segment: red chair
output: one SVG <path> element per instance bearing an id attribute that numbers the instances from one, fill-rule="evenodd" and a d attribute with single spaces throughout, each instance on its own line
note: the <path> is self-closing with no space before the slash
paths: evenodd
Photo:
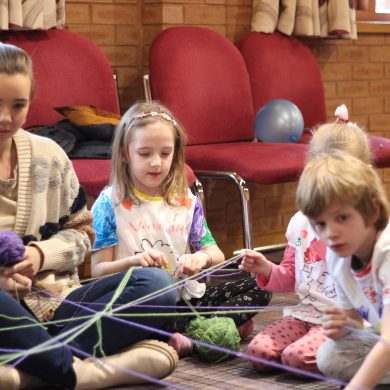
<path id="1" fill-rule="evenodd" d="M 299 142 L 306 142 L 311 138 L 310 129 L 327 120 L 324 91 L 319 66 L 316 59 L 308 47 L 294 37 L 288 37 L 280 33 L 266 34 L 251 32 L 246 35 L 237 45 L 245 62 L 247 70 L 249 74 L 254 110 L 256 112 L 272 99 L 286 99 L 297 105 L 303 115 L 305 130 Z"/>
<path id="2" fill-rule="evenodd" d="M 254 121 L 255 113 L 249 76 L 245 63 L 239 50 L 229 40 L 212 30 L 198 27 L 174 27 L 163 31 L 154 40 L 151 46 L 149 56 L 151 94 L 154 99 L 161 101 L 168 106 L 182 123 L 188 134 L 188 145 L 186 149 L 186 161 L 194 170 L 198 177 L 226 178 L 235 182 L 240 191 L 242 208 L 245 247 L 253 247 L 249 195 L 245 180 L 261 184 L 272 184 L 292 181 L 296 181 L 303 167 L 307 148 L 306 144 L 254 143 Z"/>
<path id="3" fill-rule="evenodd" d="M 76 33 L 66 30 L 59 30 L 54 29 L 45 31 L 14 31 L 2 32 L 0 38 L 4 42 L 10 43 L 22 48 L 29 53 L 32 57 L 36 89 L 25 126 L 26 127 L 52 124 L 64 118 L 54 108 L 69 105 L 90 105 L 111 112 L 119 114 L 120 110 L 117 92 L 117 87 L 110 63 L 102 50 L 92 41 Z M 111 160 L 78 159 L 73 161 L 73 165 L 80 182 L 84 186 L 88 196 L 96 198 L 109 181 L 111 166 Z M 189 184 L 193 185 L 196 179 L 192 169 L 187 167 Z"/>
<path id="4" fill-rule="evenodd" d="M 273 99 L 286 99 L 296 104 L 304 116 L 305 131 L 299 142 L 308 142 L 310 138 L 310 129 L 327 120 L 326 113 L 325 99 L 319 66 L 316 59 L 308 47 L 296 38 L 287 36 L 280 33 L 267 34 L 256 32 L 250 32 L 243 37 L 237 45 L 245 62 L 249 75 L 255 113 L 268 102 Z M 369 136 L 375 164 L 378 168 L 390 167 L 390 140 L 383 137 Z"/>

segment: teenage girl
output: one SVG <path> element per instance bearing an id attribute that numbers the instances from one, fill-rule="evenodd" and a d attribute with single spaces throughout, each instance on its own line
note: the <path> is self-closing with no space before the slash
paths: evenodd
<path id="1" fill-rule="evenodd" d="M 10 366 L 0 365 L 0 388 L 11 389 L 60 386 L 65 388 L 96 389 L 143 382 L 140 378 L 129 374 L 120 367 L 160 378 L 172 372 L 178 361 L 176 352 L 167 344 L 157 341 L 141 341 L 151 336 L 152 331 L 138 326 L 162 327 L 167 318 L 162 316 L 147 316 L 149 312 L 159 312 L 158 306 L 148 310 L 130 306 L 120 313 L 128 314 L 138 312 L 145 313 L 140 317 L 132 317 L 131 324 L 106 316 L 102 317 L 99 327 L 93 324 L 77 335 L 76 331 L 86 320 L 71 321 L 80 317 L 89 317 L 109 303 L 125 274 L 118 274 L 103 278 L 84 286 L 80 285 L 77 270 L 90 250 L 94 239 L 91 214 L 86 207 L 86 196 L 78 181 L 70 161 L 60 147 L 51 140 L 34 135 L 21 129 L 25 121 L 34 90 L 32 63 L 26 52 L 12 45 L 0 44 L 0 230 L 11 230 L 18 234 L 25 244 L 24 255 L 19 262 L 0 273 L 0 363 L 9 362 Z M 160 269 L 135 269 L 116 301 L 116 305 L 126 304 L 171 284 L 171 277 Z M 152 305 L 175 305 L 176 295 L 171 293 L 148 301 Z M 97 364 L 92 358 L 81 360 L 74 358 L 72 353 L 82 359 L 94 353 L 99 341 L 101 347 L 96 350 L 97 356 L 107 354 L 106 364 Z M 77 337 L 65 344 L 66 336 L 74 333 Z"/>

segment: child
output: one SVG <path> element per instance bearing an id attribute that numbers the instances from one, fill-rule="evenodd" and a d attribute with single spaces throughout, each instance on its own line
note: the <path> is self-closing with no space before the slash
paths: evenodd
<path id="1" fill-rule="evenodd" d="M 199 199 L 193 195 L 188 188 L 184 166 L 184 131 L 167 108 L 155 102 L 139 102 L 132 106 L 124 115 L 115 132 L 112 150 L 112 164 L 111 185 L 103 191 L 93 206 L 92 210 L 97 237 L 92 258 L 92 275 L 98 276 L 126 270 L 131 266 L 138 265 L 144 267 L 162 267 L 177 278 L 198 273 L 203 269 L 224 262 L 224 255 L 216 244 L 207 225 Z M 203 283 L 191 281 L 180 292 L 181 297 L 188 298 L 192 306 L 232 306 L 259 302 L 265 305 L 270 301 L 270 294 L 258 288 L 255 284 L 241 281 L 225 283 L 206 289 Z M 172 321 L 169 330 L 183 332 L 193 316 L 177 316 Z M 253 314 L 235 314 L 231 316 L 239 326 L 248 321 Z M 183 354 L 181 346 L 185 339 L 176 334 L 170 343 Z M 179 301 L 183 311 L 191 312 L 186 303 Z M 191 254 L 190 244 L 194 250 Z"/>
<path id="2" fill-rule="evenodd" d="M 308 220 L 301 212 L 297 212 L 290 221 L 287 230 L 286 235 L 288 242 L 282 262 L 277 265 L 268 260 L 260 253 L 247 250 L 240 268 L 246 271 L 257 273 L 257 282 L 261 287 L 271 291 L 286 292 L 295 291 L 299 297 L 300 301 L 297 307 L 285 309 L 283 318 L 275 321 L 253 338 L 248 347 L 248 354 L 270 361 L 281 361 L 286 365 L 314 372 L 318 371 L 316 363 L 316 353 L 318 348 L 325 340 L 321 323 L 322 310 L 334 302 L 335 298 L 334 284 L 328 274 L 325 258 L 325 243 L 318 239 Z M 366 163 L 370 164 L 370 150 L 366 133 L 356 125 L 348 122 L 348 114 L 345 106 L 341 106 L 336 110 L 337 122 L 322 125 L 313 133 L 307 157 L 308 162 L 319 153 L 328 153 L 334 150 L 344 150 L 357 157 Z M 253 366 L 260 371 L 268 370 L 270 366 L 257 361 L 252 361 Z"/>
<path id="3" fill-rule="evenodd" d="M 159 305 L 175 305 L 176 294 L 168 294 L 150 301 L 153 309 L 143 310 L 129 307 L 120 313 L 144 312 L 144 317 L 134 317 L 131 325 L 106 316 L 102 317 L 99 326 L 91 323 L 82 333 L 78 333 L 85 320 L 70 320 L 90 315 L 110 303 L 123 276 L 119 274 L 100 279 L 88 285 L 80 286 L 77 269 L 88 253 L 94 240 L 91 214 L 86 207 L 86 196 L 79 184 L 71 163 L 61 148 L 51 140 L 34 135 L 21 129 L 27 115 L 33 91 L 33 73 L 31 60 L 27 53 L 12 45 L 0 44 L 0 231 L 13 230 L 22 238 L 25 246 L 23 259 L 0 273 L 0 347 L 1 363 L 10 362 L 12 366 L 0 365 L 0 389 L 36 388 L 40 386 L 85 389 L 95 389 L 144 382 L 136 375 L 129 374 L 128 369 L 158 378 L 169 375 L 178 363 L 178 357 L 173 348 L 159 341 L 141 341 L 150 336 L 151 332 L 135 325 L 161 327 L 166 319 L 162 316 L 149 317 L 147 313 L 159 311 Z M 123 305 L 172 284 L 171 278 L 159 269 L 140 269 L 133 272 L 115 304 Z M 109 355 L 102 365 L 90 357 L 82 361 L 73 357 L 72 352 L 82 358 L 93 354 L 100 341 L 97 356 Z M 74 340 L 66 340 L 74 334 Z"/>
<path id="4" fill-rule="evenodd" d="M 379 383 L 390 384 L 390 232 L 388 203 L 385 191 L 377 174 L 372 167 L 349 155 L 339 153 L 312 160 L 306 167 L 299 181 L 297 192 L 297 206 L 310 220 L 311 224 L 318 235 L 326 244 L 328 249 L 326 258 L 328 269 L 336 284 L 337 298 L 340 309 L 335 307 L 324 310 L 323 324 L 325 336 L 332 338 L 319 348 L 317 356 L 318 367 L 325 374 L 349 382 L 346 389 L 370 389 Z M 367 321 L 373 326 L 368 329 L 363 329 L 363 320 Z"/>

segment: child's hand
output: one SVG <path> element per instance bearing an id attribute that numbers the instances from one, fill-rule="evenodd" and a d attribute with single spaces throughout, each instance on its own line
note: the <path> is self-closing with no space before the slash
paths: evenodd
<path id="1" fill-rule="evenodd" d="M 27 294 L 31 292 L 32 281 L 25 276 L 15 273 L 10 276 L 5 276 L 4 273 L 0 273 L 0 288 L 7 292 L 14 297 L 18 297 L 23 298 Z"/>
<path id="2" fill-rule="evenodd" d="M 271 271 L 272 266 L 265 256 L 260 253 L 250 249 L 243 249 L 242 251 L 245 255 L 242 260 L 241 264 L 239 265 L 239 269 L 245 271 L 245 272 L 258 273 L 264 276 L 268 277 Z"/>
<path id="3" fill-rule="evenodd" d="M 17 273 L 31 279 L 37 274 L 42 266 L 43 256 L 41 252 L 37 247 L 31 246 L 26 246 L 24 255 L 22 260 L 12 266 L 8 267 L 4 272 L 4 276 L 9 277 Z"/>
<path id="4" fill-rule="evenodd" d="M 345 326 L 349 325 L 349 318 L 344 311 L 338 308 L 334 307 L 323 310 L 324 314 L 322 318 L 322 323 L 324 331 L 324 334 L 328 337 L 333 339 L 337 339 L 343 337 L 346 333 Z"/>
<path id="5" fill-rule="evenodd" d="M 135 256 L 134 257 L 135 264 L 133 265 L 139 265 L 143 267 L 157 267 L 159 268 L 164 267 L 168 267 L 168 261 L 166 256 L 164 253 L 154 249 L 150 249 L 146 251 Z"/>
<path id="6" fill-rule="evenodd" d="M 179 258 L 178 267 L 178 277 L 182 277 L 184 275 L 190 276 L 199 273 L 206 265 L 209 258 L 205 253 L 201 252 L 194 252 L 196 253 L 183 255 Z"/>

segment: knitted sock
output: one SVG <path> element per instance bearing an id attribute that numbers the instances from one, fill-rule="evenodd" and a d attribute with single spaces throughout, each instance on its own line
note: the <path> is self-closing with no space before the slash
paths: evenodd
<path id="1" fill-rule="evenodd" d="M 170 338 L 168 342 L 168 344 L 174 348 L 180 357 L 184 357 L 190 355 L 192 350 L 192 341 L 187 337 L 180 333 L 174 333 Z"/>
<path id="2" fill-rule="evenodd" d="M 254 328 L 254 323 L 253 319 L 251 319 L 242 324 L 243 325 L 238 326 L 238 330 L 241 340 L 245 340 L 252 332 Z"/>

